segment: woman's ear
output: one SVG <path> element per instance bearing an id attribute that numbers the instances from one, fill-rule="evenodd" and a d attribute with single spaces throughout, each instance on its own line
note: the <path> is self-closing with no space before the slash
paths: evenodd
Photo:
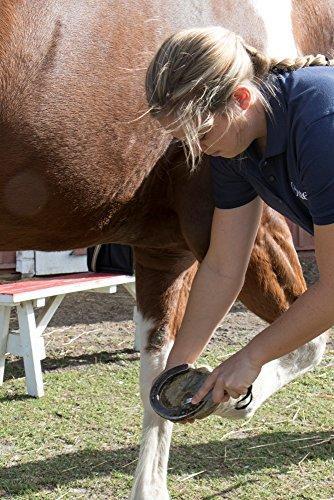
<path id="1" fill-rule="evenodd" d="M 236 102 L 243 111 L 245 111 L 250 107 L 252 100 L 252 96 L 251 92 L 249 88 L 245 86 L 239 86 L 233 93 L 233 97 Z"/>

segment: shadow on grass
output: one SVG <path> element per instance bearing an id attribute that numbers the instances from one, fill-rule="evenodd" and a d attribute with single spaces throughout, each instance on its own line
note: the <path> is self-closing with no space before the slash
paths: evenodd
<path id="1" fill-rule="evenodd" d="M 112 322 L 133 321 L 133 310 L 135 303 L 134 299 L 123 289 L 121 293 L 117 292 L 117 299 L 112 295 L 87 292 L 83 292 L 79 294 L 70 294 L 66 296 L 62 304 L 49 324 L 54 328 L 58 327 L 71 326 L 78 324 L 87 324 L 85 325 L 99 324 L 103 322 Z"/>
<path id="2" fill-rule="evenodd" d="M 333 434 L 326 432 L 304 433 L 276 432 L 240 439 L 230 439 L 192 445 L 173 446 L 171 452 L 170 469 L 179 475 L 195 473 L 200 469 L 206 472 L 199 477 L 230 477 L 243 475 L 273 467 L 275 471 L 269 473 L 274 474 L 282 474 L 292 465 L 297 465 L 308 453 L 306 461 L 331 459 L 333 449 Z M 115 473 L 133 474 L 139 451 L 138 447 L 129 447 L 111 451 L 87 449 L 73 453 L 64 454 L 42 460 L 28 462 L 23 464 L 13 465 L 0 470 L 0 486 L 10 494 L 20 494 L 26 492 L 35 492 L 46 488 L 50 489 L 75 481 L 101 475 L 109 476 Z M 207 498 L 207 500 L 219 497 L 224 492 L 220 492 Z"/>
<path id="3" fill-rule="evenodd" d="M 98 353 L 88 354 L 84 354 L 77 356 L 69 355 L 58 358 L 50 358 L 48 357 L 42 360 L 42 370 L 45 372 L 71 367 L 81 366 L 100 363 L 105 364 L 112 363 L 121 364 L 125 362 L 137 361 L 139 358 L 139 353 L 129 348 L 123 348 L 112 352 L 102 351 Z M 5 380 L 20 378 L 25 376 L 23 364 L 23 359 L 12 361 L 6 361 Z"/>

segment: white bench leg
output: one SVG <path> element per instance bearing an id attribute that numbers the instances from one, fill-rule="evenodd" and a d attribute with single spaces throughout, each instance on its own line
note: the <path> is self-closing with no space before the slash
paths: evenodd
<path id="1" fill-rule="evenodd" d="M 129 283 L 123 283 L 123 286 L 132 297 L 136 300 L 136 286 L 135 282 L 131 282 Z"/>
<path id="2" fill-rule="evenodd" d="M 32 396 L 36 397 L 40 397 L 44 395 L 42 372 L 41 365 L 41 338 L 36 329 L 36 322 L 32 301 L 27 301 L 17 305 L 18 322 L 19 320 L 20 337 L 25 370 L 27 393 Z"/>
<path id="3" fill-rule="evenodd" d="M 133 318 L 136 326 L 135 331 L 135 333 L 134 350 L 138 352 L 140 352 L 141 345 L 140 330 L 137 324 L 137 308 L 136 306 L 134 307 Z M 136 300 L 136 286 L 135 282 L 131 282 L 133 283 L 124 283 L 123 286 L 132 297 Z"/>
<path id="4" fill-rule="evenodd" d="M 9 327 L 10 315 L 11 307 L 0 306 L 0 385 L 2 385 L 4 376 L 5 360 L 5 355 L 7 351 L 7 343 Z"/>

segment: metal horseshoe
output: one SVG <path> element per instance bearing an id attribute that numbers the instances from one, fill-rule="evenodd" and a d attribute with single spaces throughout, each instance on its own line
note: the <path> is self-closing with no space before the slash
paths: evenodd
<path id="1" fill-rule="evenodd" d="M 205 398 L 197 404 L 191 404 L 191 398 L 188 398 L 183 401 L 182 405 L 168 408 L 161 403 L 161 394 L 166 385 L 170 383 L 175 378 L 180 375 L 188 372 L 191 368 L 189 364 L 182 364 L 164 372 L 156 379 L 152 386 L 150 393 L 150 403 L 155 412 L 160 415 L 160 416 L 173 422 L 178 422 L 192 418 L 196 418 L 196 414 L 207 404 L 211 402 L 214 406 L 211 399 L 211 391 L 207 394 Z"/>

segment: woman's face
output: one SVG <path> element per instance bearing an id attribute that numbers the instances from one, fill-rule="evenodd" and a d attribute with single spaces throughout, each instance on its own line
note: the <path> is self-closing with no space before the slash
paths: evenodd
<path id="1" fill-rule="evenodd" d="M 220 113 L 216 113 L 211 129 L 206 134 L 204 129 L 200 136 L 199 144 L 202 152 L 211 156 L 221 156 L 227 158 L 232 158 L 240 154 L 245 151 L 252 141 L 247 132 L 247 124 L 239 119 L 233 121 L 229 127 L 227 117 Z M 173 128 L 173 119 L 168 117 L 164 117 L 159 119 L 160 124 L 171 132 L 173 137 L 181 141 L 186 138 L 181 126 Z"/>
<path id="2" fill-rule="evenodd" d="M 206 132 L 204 129 L 200 135 L 200 148 L 202 152 L 211 156 L 221 156 L 227 158 L 232 158 L 244 152 L 254 140 L 258 138 L 262 135 L 264 115 L 260 122 L 261 117 L 251 101 L 249 91 L 245 93 L 236 96 L 241 112 L 240 116 L 233 120 L 229 127 L 227 117 L 221 112 L 215 113 L 212 127 Z M 160 124 L 165 128 L 170 131 L 175 138 L 181 141 L 185 139 L 185 133 L 181 126 L 175 126 L 175 118 L 166 116 L 159 119 Z"/>

